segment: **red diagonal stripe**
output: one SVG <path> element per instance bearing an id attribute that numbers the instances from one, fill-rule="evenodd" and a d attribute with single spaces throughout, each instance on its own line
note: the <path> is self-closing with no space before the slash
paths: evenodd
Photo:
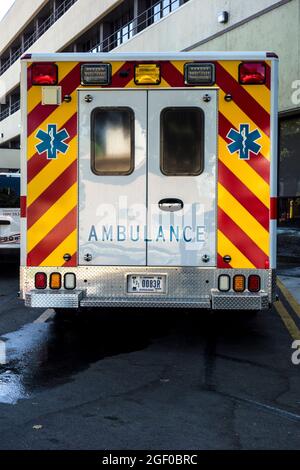
<path id="1" fill-rule="evenodd" d="M 251 166 L 269 185 L 270 164 L 268 160 L 260 153 L 251 157 L 250 160 L 244 160 L 244 162 Z M 230 143 L 230 140 L 226 137 L 231 128 L 238 130 L 234 125 L 230 123 L 224 115 L 219 111 L 219 134 L 226 142 Z"/>
<path id="2" fill-rule="evenodd" d="M 161 65 L 161 74 L 163 79 L 172 87 L 182 87 L 184 84 L 184 78 L 182 74 L 179 71 L 172 63 L 167 61 L 168 62 L 162 62 Z"/>
<path id="3" fill-rule="evenodd" d="M 227 167 L 219 159 L 218 176 L 219 181 L 233 196 L 268 232 L 269 230 L 269 210 Z"/>
<path id="4" fill-rule="evenodd" d="M 220 230 L 237 248 L 257 269 L 265 269 L 266 265 L 266 261 L 268 261 L 268 257 L 244 231 L 242 231 L 238 225 L 218 206 L 218 225 Z"/>
<path id="5" fill-rule="evenodd" d="M 28 229 L 45 213 L 49 210 L 51 206 L 56 203 L 70 187 L 76 182 L 77 178 L 77 161 L 73 161 L 69 167 L 36 199 L 27 209 L 27 227 Z"/>
<path id="6" fill-rule="evenodd" d="M 268 112 L 247 92 L 245 88 L 236 81 L 222 66 L 219 62 L 216 62 L 216 80 L 218 85 L 226 94 L 228 93 L 232 95 L 234 101 L 245 114 L 249 116 L 249 117 L 266 135 L 270 136 L 270 116 Z"/>
<path id="7" fill-rule="evenodd" d="M 77 208 L 75 207 L 69 212 L 67 216 L 52 229 L 31 251 L 28 255 L 27 261 L 29 266 L 39 266 L 59 245 L 61 243 L 75 230 L 76 226 L 77 212 Z"/>
<path id="8" fill-rule="evenodd" d="M 134 63 L 132 62 L 125 62 L 121 68 L 112 76 L 112 79 L 111 84 L 107 87 L 110 88 L 121 88 L 126 87 L 126 86 L 134 77 Z"/>
<path id="9" fill-rule="evenodd" d="M 27 177 L 28 183 L 47 165 L 54 160 L 48 160 L 45 155 L 40 155 L 37 153 L 28 161 L 27 168 Z M 69 143 L 77 134 L 77 112 L 58 130 L 65 128 L 69 134 L 70 138 L 65 142 Z"/>
<path id="10" fill-rule="evenodd" d="M 29 137 L 42 123 L 59 105 L 43 105 L 40 103 L 28 114 L 27 127 L 27 133 Z M 77 64 L 66 76 L 59 84 L 62 88 L 62 96 L 69 95 L 80 85 L 80 64 Z M 64 105 L 67 106 L 67 104 Z"/>

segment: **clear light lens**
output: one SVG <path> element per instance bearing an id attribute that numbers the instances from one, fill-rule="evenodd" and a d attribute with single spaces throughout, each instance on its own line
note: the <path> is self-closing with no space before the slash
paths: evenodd
<path id="1" fill-rule="evenodd" d="M 251 292 L 258 292 L 260 289 L 260 277 L 257 275 L 250 275 L 248 278 L 248 290 Z"/>
<path id="2" fill-rule="evenodd" d="M 250 62 L 248 63 L 241 63 L 239 67 L 239 77 L 240 83 L 245 84 L 264 84 L 266 79 L 266 67 L 264 63 L 256 62 Z"/>
<path id="3" fill-rule="evenodd" d="M 31 69 L 31 75 L 32 85 L 56 85 L 58 81 L 58 68 L 56 64 L 52 63 L 33 63 Z"/>
<path id="4" fill-rule="evenodd" d="M 230 277 L 227 275 L 220 275 L 218 281 L 218 287 L 220 291 L 229 291 L 230 287 Z"/>
<path id="5" fill-rule="evenodd" d="M 61 274 L 59 273 L 51 273 L 50 280 L 50 288 L 53 289 L 60 289 L 61 287 Z"/>
<path id="6" fill-rule="evenodd" d="M 66 273 L 64 277 L 64 285 L 65 289 L 71 290 L 75 289 L 76 285 L 76 277 L 74 273 Z"/>
<path id="7" fill-rule="evenodd" d="M 139 85 L 156 85 L 160 83 L 161 79 L 160 70 L 160 66 L 156 64 L 140 64 L 135 67 L 135 83 Z"/>
<path id="8" fill-rule="evenodd" d="M 245 289 L 245 277 L 242 275 L 236 275 L 235 277 L 234 275 L 233 285 L 234 291 L 239 292 L 243 292 Z"/>
<path id="9" fill-rule="evenodd" d="M 215 80 L 215 65 L 211 63 L 190 63 L 185 65 L 185 83 L 191 85 L 210 85 L 214 84 Z"/>
<path id="10" fill-rule="evenodd" d="M 45 273 L 36 273 L 35 276 L 35 288 L 40 289 L 45 289 L 47 286 L 47 277 Z"/>
<path id="11" fill-rule="evenodd" d="M 85 64 L 81 66 L 81 79 L 82 85 L 107 85 L 110 83 L 111 73 L 111 68 L 110 64 Z"/>

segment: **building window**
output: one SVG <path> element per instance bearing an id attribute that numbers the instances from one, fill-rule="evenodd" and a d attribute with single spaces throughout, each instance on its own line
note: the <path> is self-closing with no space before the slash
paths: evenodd
<path id="1" fill-rule="evenodd" d="M 133 172 L 134 164 L 134 113 L 132 109 L 126 107 L 122 108 L 97 108 L 93 111 L 92 116 L 92 171 L 98 175 L 127 175 Z"/>
<path id="2" fill-rule="evenodd" d="M 204 152 L 204 112 L 198 108 L 170 107 L 164 109 L 161 114 L 161 169 L 162 173 L 168 176 L 196 176 L 203 172 Z"/>

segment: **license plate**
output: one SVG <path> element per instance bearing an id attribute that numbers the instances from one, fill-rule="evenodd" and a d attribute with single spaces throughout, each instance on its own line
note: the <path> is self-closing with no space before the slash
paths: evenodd
<path id="1" fill-rule="evenodd" d="M 128 275 L 127 289 L 128 293 L 166 293 L 166 275 L 153 275 L 149 276 L 141 275 Z"/>

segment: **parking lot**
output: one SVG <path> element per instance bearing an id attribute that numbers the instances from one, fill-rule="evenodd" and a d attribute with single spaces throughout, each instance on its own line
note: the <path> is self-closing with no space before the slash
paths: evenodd
<path id="1" fill-rule="evenodd" d="M 17 297 L 18 285 L 18 266 L 8 265 L 1 268 L 0 281 L 0 339 L 5 342 L 6 364 L 0 365 L 0 449 L 248 449 L 296 449 L 300 443 L 300 382 L 299 365 L 294 365 L 291 360 L 293 340 L 299 338 L 300 320 L 284 288 L 279 291 L 280 300 L 272 310 L 252 317 L 242 312 L 212 313 L 181 310 L 99 310 L 69 322 L 56 320 L 52 311 L 26 309 Z"/>

